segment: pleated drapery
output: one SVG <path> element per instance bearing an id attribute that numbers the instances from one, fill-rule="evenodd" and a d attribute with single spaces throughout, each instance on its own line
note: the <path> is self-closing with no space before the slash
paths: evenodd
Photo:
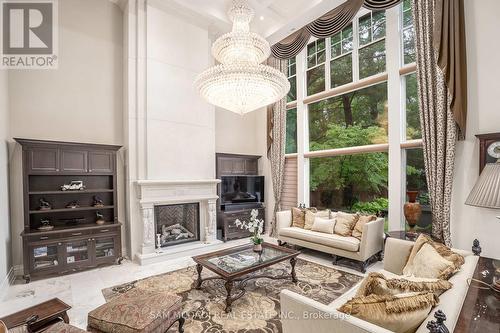
<path id="1" fill-rule="evenodd" d="M 311 36 L 318 38 L 326 38 L 334 35 L 350 24 L 357 13 L 362 6 L 371 10 L 384 10 L 399 4 L 401 0 L 348 0 L 324 15 L 305 26 L 271 47 L 272 53 L 275 58 L 282 59 L 288 59 L 296 56 L 307 44 Z"/>
<path id="2" fill-rule="evenodd" d="M 435 22 L 436 0 L 413 0 L 413 12 L 415 32 L 416 62 L 420 119 L 423 144 L 424 162 L 432 212 L 432 235 L 444 242 L 447 246 L 451 246 L 450 223 L 450 212 L 455 154 L 457 138 L 457 127 L 451 108 L 451 97 L 446 86 L 445 76 L 442 70 L 438 65 L 438 52 L 435 47 Z"/>
<path id="3" fill-rule="evenodd" d="M 270 162 L 272 185 L 273 183 L 274 205 L 272 219 L 270 223 L 270 235 L 275 237 L 276 231 L 276 212 L 281 211 L 281 198 L 284 175 L 285 159 L 286 122 L 286 97 L 268 107 L 268 158 Z M 278 59 L 271 56 L 268 60 L 268 64 L 286 74 L 288 64 L 287 60 Z"/>
<path id="4" fill-rule="evenodd" d="M 451 98 L 451 109 L 456 123 L 459 129 L 459 139 L 465 139 L 467 115 L 467 77 L 466 46 L 464 8 L 463 0 L 440 0 L 435 2 L 434 27 L 434 47 L 438 53 L 437 63 L 443 72 L 448 90 Z"/>

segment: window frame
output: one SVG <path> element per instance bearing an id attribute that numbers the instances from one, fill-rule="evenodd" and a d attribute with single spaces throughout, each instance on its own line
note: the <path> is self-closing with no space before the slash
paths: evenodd
<path id="1" fill-rule="evenodd" d="M 395 184 L 399 188 L 397 197 L 389 194 L 391 211 L 395 211 L 393 229 L 396 224 L 402 229 L 404 221 L 402 210 L 406 191 L 406 149 L 422 147 L 422 139 L 406 140 L 406 116 L 402 116 L 406 110 L 406 104 L 404 76 L 416 71 L 415 64 L 404 64 L 402 37 L 402 5 L 387 9 L 385 17 L 385 36 L 374 39 L 369 43 L 359 47 L 359 18 L 368 13 L 367 9 L 362 8 L 352 21 L 353 27 L 353 50 L 334 57 L 331 52 L 332 38 L 325 38 L 325 49 L 326 53 L 325 62 L 308 68 L 307 45 L 301 52 L 297 57 L 296 62 L 301 64 L 297 66 L 297 100 L 286 104 L 288 109 L 297 107 L 297 153 L 285 155 L 285 158 L 297 158 L 297 193 L 298 202 L 308 205 L 310 189 L 309 176 L 310 158 L 325 157 L 373 152 L 389 152 L 389 187 L 390 191 L 396 191 Z M 389 120 L 389 142 L 385 144 L 374 144 L 363 146 L 314 151 L 309 151 L 309 104 L 350 92 L 366 88 L 385 81 L 388 85 L 388 107 L 389 119 L 395 115 L 398 122 L 394 123 Z M 359 50 L 368 46 L 385 39 L 386 65 L 385 72 L 365 78 L 359 80 Z M 353 76 L 353 82 L 336 87 L 331 89 L 331 61 L 339 58 L 350 53 L 352 54 Z M 324 63 L 325 90 L 311 95 L 307 95 L 307 72 Z M 394 172 L 394 165 L 399 169 L 399 175 Z M 399 178 L 391 185 L 391 178 Z M 317 39 L 311 38 L 308 45 Z"/>

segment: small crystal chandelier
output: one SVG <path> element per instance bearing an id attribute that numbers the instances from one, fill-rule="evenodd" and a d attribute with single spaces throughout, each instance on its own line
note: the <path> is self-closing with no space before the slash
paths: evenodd
<path id="1" fill-rule="evenodd" d="M 246 1 L 233 1 L 233 5 L 227 14 L 233 23 L 232 31 L 223 35 L 216 40 L 212 47 L 212 55 L 221 64 L 211 67 L 199 75 L 195 81 L 195 85 L 203 98 L 211 104 L 239 114 L 251 112 L 284 98 L 290 89 L 290 85 L 286 76 L 275 68 L 262 64 L 270 55 L 270 47 L 268 42 L 262 37 L 255 33 L 250 32 L 250 24 L 255 12 L 247 5 Z"/>

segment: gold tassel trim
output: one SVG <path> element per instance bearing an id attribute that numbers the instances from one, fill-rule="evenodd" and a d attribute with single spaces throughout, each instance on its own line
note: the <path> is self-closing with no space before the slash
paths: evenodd
<path id="1" fill-rule="evenodd" d="M 429 306 L 433 307 L 439 303 L 439 299 L 433 292 L 424 293 L 402 297 L 397 297 L 390 295 L 381 296 L 375 295 L 356 297 L 350 300 L 340 307 L 337 311 L 352 315 L 357 315 L 362 311 L 364 316 L 376 315 L 378 313 L 382 312 L 389 313 L 399 313 L 413 311 L 424 308 Z M 362 305 L 372 305 L 368 307 Z"/>

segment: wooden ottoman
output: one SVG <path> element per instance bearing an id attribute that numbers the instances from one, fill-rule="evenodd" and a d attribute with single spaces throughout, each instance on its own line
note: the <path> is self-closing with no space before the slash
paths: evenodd
<path id="1" fill-rule="evenodd" d="M 150 292 L 140 289 L 133 289 L 113 299 L 109 302 L 88 313 L 88 331 L 98 333 L 164 333 L 178 321 L 179 326 L 179 332 L 183 332 L 184 319 L 182 316 L 182 298 L 176 295 L 166 292 Z"/>

